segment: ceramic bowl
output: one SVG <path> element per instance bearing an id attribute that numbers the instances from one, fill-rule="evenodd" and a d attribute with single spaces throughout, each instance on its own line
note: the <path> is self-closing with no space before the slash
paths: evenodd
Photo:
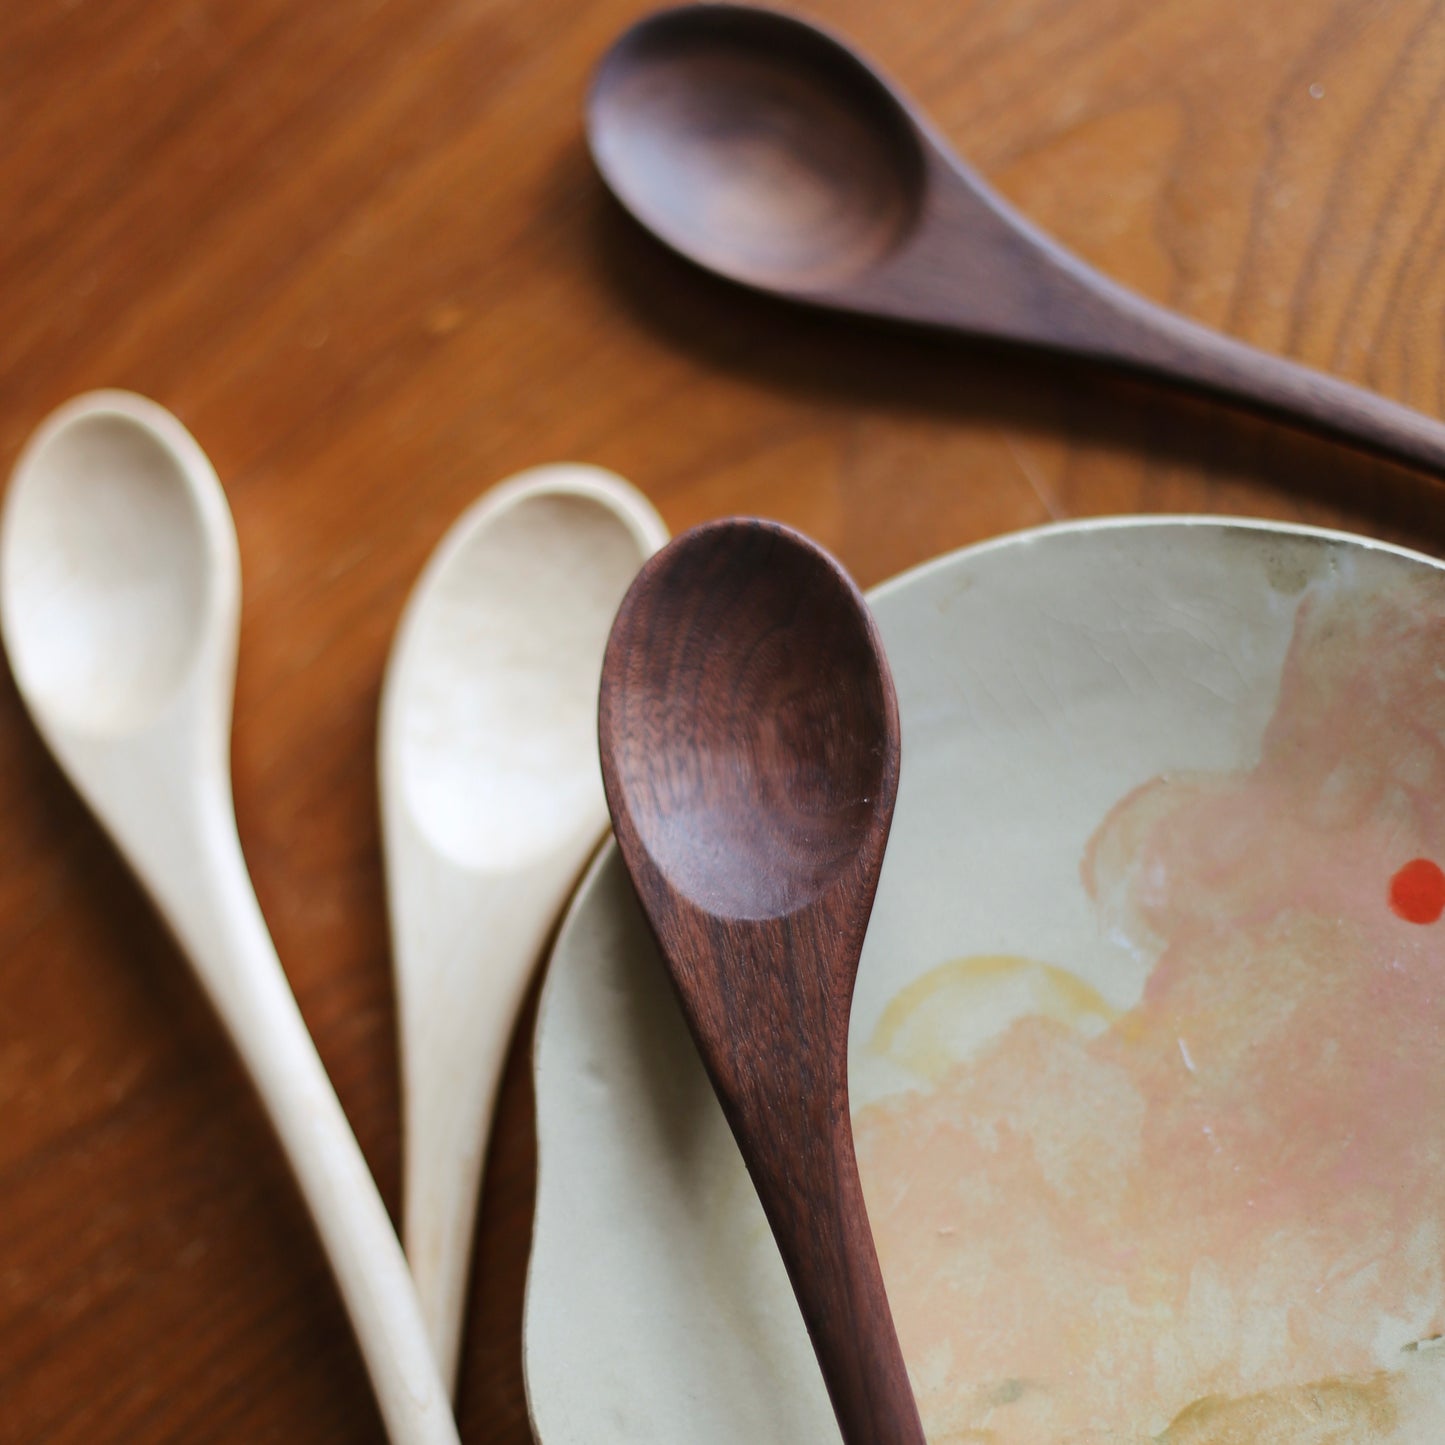
<path id="1" fill-rule="evenodd" d="M 895 1317 L 930 1441 L 1000 1445 L 1312 1445 L 1445 1440 L 1445 1207 L 1445 872 L 1445 571 L 1427 558 L 1342 534 L 1206 519 L 1131 519 L 1047 528 L 951 554 L 882 587 L 871 598 L 895 671 L 903 728 L 902 788 L 851 1017 L 850 1084 L 861 1172 Z M 614 849 L 596 861 L 560 934 L 540 1010 L 535 1059 L 541 1172 L 525 1320 L 525 1369 L 534 1425 L 541 1445 L 782 1445 L 839 1439 L 819 1374 L 763 1216 L 690 1042 Z"/>

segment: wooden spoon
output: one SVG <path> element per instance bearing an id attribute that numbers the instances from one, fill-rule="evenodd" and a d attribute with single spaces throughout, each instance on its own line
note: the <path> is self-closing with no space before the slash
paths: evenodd
<path id="1" fill-rule="evenodd" d="M 256 1085 L 318 1228 L 362 1349 L 390 1438 L 400 1445 L 455 1445 L 458 1439 L 411 1279 L 390 1219 L 290 992 L 247 875 L 235 826 L 229 770 L 230 724 L 240 605 L 239 563 L 232 519 L 217 477 L 197 443 L 172 415 L 141 397 L 112 391 L 81 397 L 51 414 L 17 462 L 0 525 L 0 629 L 21 696 L 45 742 L 140 879 L 180 943 Z"/>
<path id="2" fill-rule="evenodd" d="M 603 778 L 620 850 L 681 1000 L 682 1008 L 778 1241 L 847 1445 L 920 1445 L 924 1437 L 887 1303 L 856 1168 L 847 1092 L 847 1038 L 852 991 L 893 810 L 899 769 L 899 724 L 893 687 L 875 626 L 856 587 L 827 553 L 777 524 L 732 519 L 686 532 L 647 563 L 623 602 L 606 649 L 599 723 Z"/>
<path id="3" fill-rule="evenodd" d="M 595 722 L 603 648 L 615 609 L 642 562 L 667 539 L 666 528 L 645 498 L 618 476 L 579 464 L 535 468 L 493 488 L 452 526 L 418 580 L 398 628 L 383 688 L 379 746 L 380 786 L 400 1028 L 404 1136 L 403 1237 L 444 1380 L 455 1384 L 474 1218 L 498 1082 L 524 989 L 578 873 L 606 830 L 607 815 L 595 749 Z"/>
<path id="4" fill-rule="evenodd" d="M 1020 215 L 956 157 L 905 98 L 838 38 L 795 17 L 736 4 L 700 4 L 659 12 L 622 34 L 597 71 L 587 111 L 592 154 L 608 186 L 638 221 L 699 266 L 760 290 L 821 306 L 1067 352 L 1202 390 L 1431 470 L 1445 471 L 1445 424 L 1295 363 L 1261 353 L 1145 300 L 1091 269 Z"/>

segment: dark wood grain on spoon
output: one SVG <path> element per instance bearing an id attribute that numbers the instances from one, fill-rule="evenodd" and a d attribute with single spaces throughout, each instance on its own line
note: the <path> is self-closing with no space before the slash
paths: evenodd
<path id="1" fill-rule="evenodd" d="M 740 283 L 794 300 L 1074 354 L 1210 393 L 1430 470 L 1445 473 L 1445 424 L 1304 366 L 1261 352 L 1155 305 L 1093 270 L 1022 217 L 955 156 L 907 101 L 842 41 L 794 16 L 745 6 L 706 4 L 658 12 L 624 33 L 605 58 L 594 81 L 588 112 L 588 137 L 597 166 L 613 192 L 644 226 L 693 262 Z"/>
<path id="2" fill-rule="evenodd" d="M 605 656 L 599 724 L 603 776 L 620 850 L 680 997 L 687 1020 L 771 1224 L 816 1350 L 845 1441 L 852 1445 L 920 1445 L 924 1437 L 886 1299 L 855 1162 L 847 1092 L 847 1034 L 853 986 L 893 811 L 900 765 L 896 697 L 875 627 L 859 591 L 832 558 L 796 533 L 768 522 L 732 520 L 695 528 L 647 563 L 620 608 Z"/>

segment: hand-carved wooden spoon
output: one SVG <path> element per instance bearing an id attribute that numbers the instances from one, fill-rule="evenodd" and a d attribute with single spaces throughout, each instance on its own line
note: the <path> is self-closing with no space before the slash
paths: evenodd
<path id="1" fill-rule="evenodd" d="M 495 1097 L 522 995 L 574 880 L 605 829 L 607 819 L 593 741 L 601 658 L 614 609 L 640 565 L 667 537 L 665 526 L 645 498 L 618 476 L 575 463 L 536 468 L 494 488 L 456 522 L 420 577 L 397 632 L 383 690 L 379 747 L 380 784 L 400 1026 L 404 1136 L 403 1221 L 406 1250 L 444 1381 L 455 1386 L 474 1220 Z"/>
<path id="2" fill-rule="evenodd" d="M 924 1437 L 887 1303 L 856 1169 L 847 1096 L 847 1037 L 852 990 L 895 801 L 899 763 L 899 725 L 893 687 L 875 626 L 855 585 L 826 553 L 779 525 L 732 519 L 687 532 L 645 565 L 617 613 L 604 661 L 599 726 L 604 785 L 621 852 L 681 999 L 685 1015 L 777 1239 L 848 1445 L 922 1445 Z"/>
<path id="3" fill-rule="evenodd" d="M 1077 354 L 1203 390 L 1432 470 L 1445 472 L 1445 424 L 1318 372 L 1250 348 L 1145 300 L 1091 269 L 1020 215 L 953 154 L 920 114 L 864 60 L 832 35 L 786 14 L 732 4 L 700 4 L 659 12 L 623 33 L 597 70 L 588 108 L 588 135 L 595 161 L 611 190 L 642 224 L 691 261 L 737 282 L 793 300 Z"/>
<path id="4" fill-rule="evenodd" d="M 0 631 L 21 697 L 53 754 L 126 858 L 174 932 L 256 1085 L 318 1229 L 366 1361 L 389 1437 L 397 1445 L 457 1445 L 458 1437 L 409 1271 L 386 1210 L 290 991 L 251 886 L 236 830 L 229 763 L 231 711 L 240 615 L 239 557 L 232 518 L 217 476 L 198 444 L 169 411 L 127 392 L 97 392 L 75 399 L 47 418 L 18 460 L 0 522 Z"/>

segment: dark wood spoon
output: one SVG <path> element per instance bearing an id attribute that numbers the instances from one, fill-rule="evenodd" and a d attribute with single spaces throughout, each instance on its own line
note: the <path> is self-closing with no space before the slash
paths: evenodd
<path id="1" fill-rule="evenodd" d="M 617 840 L 703 1059 L 779 1244 L 847 1445 L 923 1445 L 924 1437 L 884 1291 L 855 1162 L 847 1092 L 847 1034 L 854 981 L 892 816 L 899 770 L 899 724 L 893 687 L 876 629 L 859 591 L 834 560 L 800 535 L 774 523 L 732 519 L 688 531 L 647 562 L 621 605 L 604 658 L 599 724 L 602 770 Z"/>
<path id="2" fill-rule="evenodd" d="M 794 16 L 745 6 L 703 3 L 659 12 L 625 32 L 603 60 L 593 83 L 587 115 L 590 149 L 608 186 L 638 221 L 690 261 L 730 279 L 792 300 L 1070 353 L 1202 390 L 1430 470 L 1445 471 L 1445 424 L 1306 367 L 1263 353 L 1156 306 L 1091 269 L 1020 215 L 956 157 L 909 102 L 842 41 Z"/>

